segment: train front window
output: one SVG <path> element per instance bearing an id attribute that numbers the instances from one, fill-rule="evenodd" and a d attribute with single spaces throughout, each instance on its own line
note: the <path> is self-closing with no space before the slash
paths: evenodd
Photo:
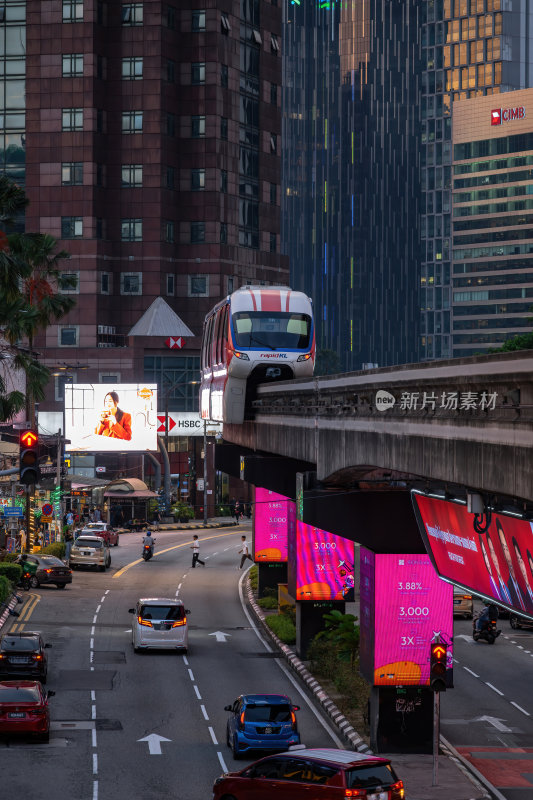
<path id="1" fill-rule="evenodd" d="M 236 346 L 240 348 L 265 348 L 276 350 L 305 349 L 309 347 L 311 328 L 311 317 L 305 314 L 286 312 L 235 312 L 232 317 Z"/>

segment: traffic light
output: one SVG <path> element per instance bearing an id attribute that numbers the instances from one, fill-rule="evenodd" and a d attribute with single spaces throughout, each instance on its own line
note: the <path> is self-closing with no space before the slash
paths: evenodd
<path id="1" fill-rule="evenodd" d="M 19 441 L 20 452 L 19 459 L 19 463 L 20 483 L 27 485 L 33 485 L 39 482 L 40 478 L 40 473 L 38 460 L 39 454 L 39 440 L 37 432 L 33 430 L 27 429 L 20 432 Z"/>
<path id="2" fill-rule="evenodd" d="M 434 692 L 446 691 L 447 648 L 446 645 L 439 643 L 430 643 L 430 687 Z"/>

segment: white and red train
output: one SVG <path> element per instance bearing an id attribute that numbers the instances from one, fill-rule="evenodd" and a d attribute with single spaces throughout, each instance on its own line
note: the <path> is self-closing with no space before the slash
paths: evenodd
<path id="1" fill-rule="evenodd" d="M 286 287 L 245 286 L 238 290 L 216 305 L 207 315 L 204 322 L 202 342 L 200 404 L 202 418 L 236 424 L 243 423 L 246 409 L 254 395 L 256 386 L 262 383 L 312 375 L 315 361 L 315 335 L 312 302 L 305 294 Z"/>

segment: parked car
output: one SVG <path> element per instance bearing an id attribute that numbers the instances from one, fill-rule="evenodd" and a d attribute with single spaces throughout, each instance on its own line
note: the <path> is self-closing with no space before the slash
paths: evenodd
<path id="1" fill-rule="evenodd" d="M 515 629 L 519 629 L 523 627 L 532 628 L 533 626 L 533 620 L 529 618 L 519 615 L 513 612 L 511 612 L 509 616 L 509 620 L 511 628 Z"/>
<path id="2" fill-rule="evenodd" d="M 86 523 L 83 528 L 76 533 L 76 537 L 87 535 L 99 536 L 103 539 L 108 547 L 113 546 L 118 546 L 119 542 L 119 534 L 109 523 L 103 522 Z"/>
<path id="3" fill-rule="evenodd" d="M 213 799 L 230 798 L 237 800 L 254 800 L 258 798 L 275 798 L 279 800 L 292 800 L 309 797 L 323 797 L 328 800 L 343 800 L 353 796 L 361 800 L 404 800 L 405 794 L 403 783 L 397 776 L 389 760 L 351 751 L 331 749 L 309 749 L 302 747 L 277 755 L 268 756 L 240 771 L 227 773 L 216 779 L 213 788 Z"/>
<path id="4" fill-rule="evenodd" d="M 24 632 L 6 633 L 0 636 L 0 680 L 7 677 L 24 676 L 38 679 L 44 684 L 46 683 L 48 666 L 46 650 L 51 644 L 45 644 L 39 632 L 25 631 Z"/>
<path id="5" fill-rule="evenodd" d="M 48 699 L 56 693 L 51 691 L 46 692 L 39 681 L 0 681 L 0 734 L 31 734 L 40 741 L 49 742 L 50 716 Z"/>
<path id="6" fill-rule="evenodd" d="M 129 609 L 129 613 L 134 614 L 132 625 L 132 644 L 135 652 L 147 649 L 178 649 L 187 654 L 188 648 L 188 634 L 187 615 L 191 611 L 185 608 L 183 602 L 176 598 L 140 598 L 134 608 Z"/>
<path id="7" fill-rule="evenodd" d="M 29 573 L 29 585 L 33 588 L 37 588 L 42 584 L 54 584 L 60 589 L 64 589 L 66 585 L 72 582 L 72 571 L 65 563 L 58 558 L 52 555 L 21 554 L 16 561 L 22 566 L 23 573 Z"/>
<path id="8" fill-rule="evenodd" d="M 453 600 L 453 616 L 461 616 L 467 619 L 473 619 L 474 603 L 472 594 L 465 593 L 459 589 L 454 589 Z"/>
<path id="9" fill-rule="evenodd" d="M 109 548 L 101 537 L 92 535 L 83 535 L 76 539 L 73 544 L 70 555 L 69 565 L 74 569 L 83 566 L 92 566 L 104 572 L 111 565 L 111 557 Z"/>
<path id="10" fill-rule="evenodd" d="M 274 750 L 282 751 L 293 745 L 299 744 L 300 740 L 295 712 L 300 708 L 292 704 L 289 696 L 268 694 L 240 695 L 231 705 L 225 706 L 225 710 L 232 712 L 227 722 L 226 742 L 231 749 L 234 758 L 238 759 L 243 754 L 251 750 Z"/>

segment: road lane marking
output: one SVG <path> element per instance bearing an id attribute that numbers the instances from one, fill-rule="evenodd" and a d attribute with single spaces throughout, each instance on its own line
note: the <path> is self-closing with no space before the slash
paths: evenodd
<path id="1" fill-rule="evenodd" d="M 95 613 L 98 614 L 101 608 L 101 605 L 98 605 L 96 609 Z"/>
<path id="2" fill-rule="evenodd" d="M 194 676 L 192 671 L 189 667 L 188 671 L 190 679 L 194 682 Z"/>
<path id="3" fill-rule="evenodd" d="M 98 772 L 98 757 L 96 753 L 94 753 L 93 756 L 93 774 L 97 774 Z"/>
<path id="4" fill-rule="evenodd" d="M 186 547 L 190 547 L 192 539 L 185 542 L 154 553 L 154 558 L 162 555 L 162 554 Z M 129 563 L 115 573 L 112 577 L 114 579 L 120 577 L 128 570 L 134 566 L 143 563 L 143 559 L 138 559 Z M 226 533 L 208 536 L 204 538 L 200 541 L 204 542 L 215 538 L 219 538 L 225 536 L 234 536 L 238 531 L 233 531 L 230 533 Z M 183 578 L 187 577 L 187 573 L 184 573 Z"/>
<path id="5" fill-rule="evenodd" d="M 485 683 L 486 685 L 501 696 L 504 696 L 504 693 L 502 692 L 491 684 L 492 683 L 486 682 Z"/>
<path id="6" fill-rule="evenodd" d="M 92 650 L 90 653 L 90 662 L 92 663 L 94 658 L 94 654 Z M 93 670 L 94 670 L 94 668 L 90 668 Z"/>
<path id="7" fill-rule="evenodd" d="M 92 730 L 92 747 L 95 748 L 97 747 L 97 741 L 96 730 L 94 727 Z"/>
<path id="8" fill-rule="evenodd" d="M 100 601 L 101 603 L 105 601 L 106 597 L 105 599 L 105 595 L 103 596 L 102 596 Z"/>
<path id="9" fill-rule="evenodd" d="M 201 700 L 202 698 L 202 697 L 197 686 L 195 684 L 194 688 L 197 698 L 197 699 Z"/>
<path id="10" fill-rule="evenodd" d="M 89 635 L 94 636 L 95 632 L 95 626 L 93 625 L 91 629 L 91 634 Z"/>
<path id="11" fill-rule="evenodd" d="M 218 551 L 217 551 L 213 553 L 212 554 L 213 557 L 217 555 L 218 553 Z"/>
<path id="12" fill-rule="evenodd" d="M 108 589 L 107 589 L 104 594 L 106 595 L 108 594 L 110 590 Z"/>
<path id="13" fill-rule="evenodd" d="M 201 704 L 200 708 L 201 708 L 204 718 L 207 721 L 209 721 L 209 717 L 205 708 L 205 705 Z"/>
<path id="14" fill-rule="evenodd" d="M 97 616 L 96 614 L 93 618 L 93 624 L 97 622 Z"/>
<path id="15" fill-rule="evenodd" d="M 222 768 L 223 772 L 228 772 L 228 768 L 224 760 L 221 752 L 217 750 L 217 755 Z"/>
<path id="16" fill-rule="evenodd" d="M 98 781 L 96 780 L 94 781 L 93 782 L 93 800 L 98 800 Z"/>
<path id="17" fill-rule="evenodd" d="M 94 705 L 92 705 L 91 713 L 91 717 L 93 720 L 96 719 L 96 706 Z"/>
<path id="18" fill-rule="evenodd" d="M 95 692 L 93 689 L 91 692 L 91 701 L 94 702 L 95 702 Z"/>
<path id="19" fill-rule="evenodd" d="M 182 586 L 182 583 L 180 583 L 177 588 L 179 589 L 177 590 L 180 590 Z"/>
<path id="20" fill-rule="evenodd" d="M 477 678 L 481 677 L 480 676 L 467 667 L 464 666 L 463 669 L 464 669 L 472 675 Z"/>
<path id="21" fill-rule="evenodd" d="M 93 650 L 94 648 L 94 640 L 92 637 L 90 640 L 90 649 Z"/>
<path id="22" fill-rule="evenodd" d="M 511 704 L 524 714 L 528 716 L 531 716 L 529 712 L 528 712 L 520 706 L 515 702 L 514 701 L 510 701 Z"/>
<path id="23" fill-rule="evenodd" d="M 207 726 L 209 731 L 214 745 L 218 745 L 218 742 L 215 735 L 213 728 L 211 726 Z"/>
<path id="24" fill-rule="evenodd" d="M 189 663 L 186 655 L 183 655 L 183 660 L 185 665 L 188 666 Z"/>

